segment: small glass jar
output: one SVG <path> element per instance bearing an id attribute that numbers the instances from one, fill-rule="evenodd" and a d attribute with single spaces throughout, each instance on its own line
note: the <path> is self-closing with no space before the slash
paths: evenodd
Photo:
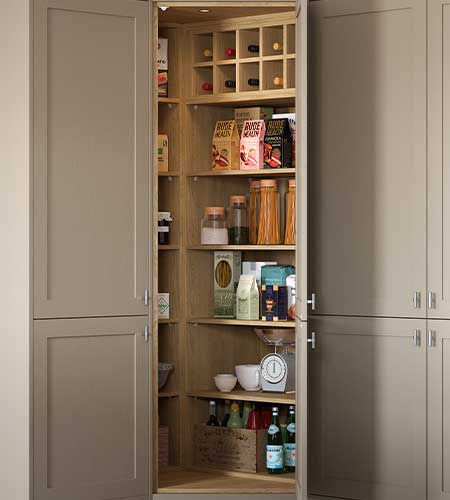
<path id="1" fill-rule="evenodd" d="M 249 229 L 249 243 L 256 246 L 258 239 L 259 214 L 260 210 L 260 181 L 251 181 L 250 184 L 249 205 L 248 209 Z"/>
<path id="2" fill-rule="evenodd" d="M 168 245 L 170 241 L 170 224 L 173 220 L 170 212 L 158 212 L 158 245 Z"/>
<path id="3" fill-rule="evenodd" d="M 225 207 L 205 207 L 205 215 L 201 223 L 201 244 L 210 245 L 224 245 L 228 244 L 228 230 L 225 215 Z"/>
<path id="4" fill-rule="evenodd" d="M 228 216 L 228 233 L 229 235 L 228 240 L 230 245 L 245 245 L 249 243 L 249 231 L 247 211 L 247 201 L 245 196 L 241 195 L 230 196 L 230 206 Z"/>
<path id="5" fill-rule="evenodd" d="M 258 245 L 276 245 L 280 244 L 280 198 L 278 190 L 277 181 L 274 179 L 265 179 L 260 181 L 260 192 L 261 199 L 259 223 L 258 234 Z"/>
<path id="6" fill-rule="evenodd" d="M 285 195 L 285 230 L 284 243 L 287 245 L 294 245 L 296 238 L 296 179 L 289 179 L 288 184 L 288 190 Z"/>

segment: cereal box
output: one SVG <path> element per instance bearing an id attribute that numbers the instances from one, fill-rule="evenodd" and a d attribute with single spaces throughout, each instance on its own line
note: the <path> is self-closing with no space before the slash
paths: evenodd
<path id="1" fill-rule="evenodd" d="M 292 137 L 288 118 L 283 118 L 281 119 L 273 119 L 268 121 L 264 139 L 264 168 L 292 168 Z"/>
<path id="2" fill-rule="evenodd" d="M 235 120 L 224 120 L 216 122 L 212 143 L 212 166 L 213 170 L 239 170 L 239 137 Z"/>
<path id="3" fill-rule="evenodd" d="M 236 294 L 241 272 L 242 253 L 238 251 L 218 251 L 214 253 L 214 317 L 219 318 L 235 318 L 236 306 Z"/>
<path id="4" fill-rule="evenodd" d="M 296 155 L 296 112 L 287 112 L 283 113 L 273 114 L 272 118 L 275 119 L 287 118 L 289 121 L 292 139 L 292 166 L 295 167 Z"/>
<path id="5" fill-rule="evenodd" d="M 168 39 L 164 38 L 158 38 L 157 64 L 158 74 L 158 97 L 168 97 Z"/>
<path id="6" fill-rule="evenodd" d="M 158 134 L 158 147 L 157 151 L 158 167 L 158 172 L 166 172 L 169 170 L 168 165 L 168 136 L 165 134 Z"/>
<path id="7" fill-rule="evenodd" d="M 243 127 L 240 144 L 240 168 L 243 170 L 255 170 L 264 168 L 264 144 L 265 124 L 264 120 L 246 120 Z"/>

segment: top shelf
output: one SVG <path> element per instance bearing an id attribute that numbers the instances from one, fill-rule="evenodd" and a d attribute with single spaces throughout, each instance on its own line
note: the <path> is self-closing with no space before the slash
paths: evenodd
<path id="1" fill-rule="evenodd" d="M 292 89 L 286 89 L 259 91 L 237 92 L 225 94 L 209 95 L 203 95 L 189 98 L 185 101 L 189 105 L 201 105 L 224 106 L 228 106 L 232 107 L 239 103 L 243 103 L 255 105 L 271 105 L 275 107 L 289 107 L 295 104 L 296 91 L 293 87 Z"/>

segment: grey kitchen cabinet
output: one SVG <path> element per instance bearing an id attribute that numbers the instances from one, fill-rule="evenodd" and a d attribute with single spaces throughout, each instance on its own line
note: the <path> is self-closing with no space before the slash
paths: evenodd
<path id="1" fill-rule="evenodd" d="M 309 107 L 310 111 L 309 144 L 309 289 L 317 294 L 315 313 L 329 315 L 404 317 L 425 317 L 426 262 L 426 0 L 347 0 L 311 2 L 310 8 Z"/>
<path id="2" fill-rule="evenodd" d="M 308 431 L 308 493 L 334 497 L 367 500 L 424 500 L 426 496 L 426 321 L 419 319 L 343 318 L 325 316 L 311 320 L 310 330 L 316 334 L 316 348 L 311 352 L 308 372 L 310 421 Z"/>
<path id="3" fill-rule="evenodd" d="M 148 314 L 148 308 L 144 303 L 145 290 L 149 288 L 149 234 L 149 35 L 149 7 L 147 2 L 112 0 L 35 0 L 34 5 L 34 310 L 34 318 L 140 315 Z"/>
<path id="4" fill-rule="evenodd" d="M 110 498 L 146 497 L 149 490 L 149 375 L 148 364 L 149 350 L 144 335 L 146 317 L 125 317 L 121 318 L 104 318 L 41 320 L 34 320 L 34 500 L 94 500 Z"/>

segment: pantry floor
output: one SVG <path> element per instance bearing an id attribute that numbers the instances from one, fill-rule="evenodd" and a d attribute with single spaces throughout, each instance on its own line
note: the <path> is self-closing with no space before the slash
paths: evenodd
<path id="1" fill-rule="evenodd" d="M 239 473 L 220 471 L 204 471 L 196 469 L 186 469 L 179 467 L 170 467 L 159 470 L 159 484 L 158 493 L 244 493 L 248 494 L 253 493 L 278 493 L 282 494 L 291 493 L 295 493 L 295 475 L 291 473 L 278 476 L 271 476 L 266 473 L 253 474 Z"/>

